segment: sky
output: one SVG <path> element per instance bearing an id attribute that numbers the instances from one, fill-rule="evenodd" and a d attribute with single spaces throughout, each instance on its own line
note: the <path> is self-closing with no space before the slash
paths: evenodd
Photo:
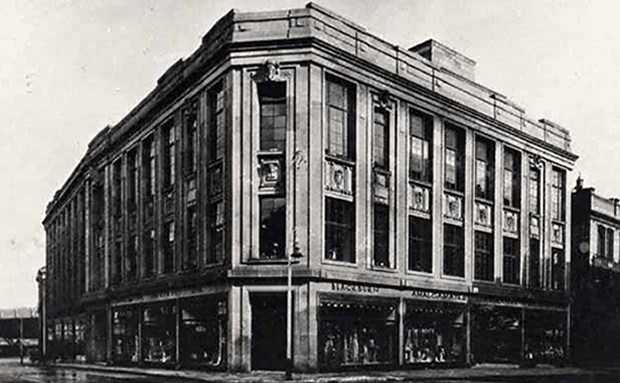
<path id="1" fill-rule="evenodd" d="M 44 264 L 45 238 L 42 224 L 46 205 L 67 178 L 85 152 L 88 143 L 102 127 L 119 121 L 152 89 L 163 72 L 179 58 L 189 56 L 199 45 L 202 37 L 220 17 L 233 8 L 244 11 L 256 11 L 304 7 L 305 1 L 275 0 L 260 2 L 243 0 L 0 0 L 0 190 L 0 308 L 37 305 L 36 272 Z M 545 117 L 571 130 L 574 152 L 580 156 L 568 186 L 579 174 L 604 197 L 620 196 L 620 184 L 614 176 L 620 176 L 620 151 L 614 147 L 620 140 L 620 129 L 616 128 L 620 110 L 616 104 L 620 98 L 620 30 L 615 26 L 620 4 L 613 0 L 348 0 L 318 0 L 319 4 L 366 27 L 368 31 L 406 49 L 431 37 L 477 61 L 476 80 L 523 106 L 534 120 Z"/>

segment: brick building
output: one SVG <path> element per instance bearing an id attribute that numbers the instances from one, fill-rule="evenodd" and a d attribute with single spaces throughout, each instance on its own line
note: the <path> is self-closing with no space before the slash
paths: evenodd
<path id="1" fill-rule="evenodd" d="M 560 361 L 567 353 L 569 306 L 567 293 L 570 258 L 570 194 L 565 183 L 576 157 L 571 151 L 568 131 L 547 120 L 533 121 L 510 99 L 475 82 L 475 61 L 431 39 L 408 50 L 379 39 L 362 27 L 310 2 L 305 8 L 261 13 L 229 12 L 213 26 L 193 55 L 174 64 L 158 81 L 154 90 L 116 125 L 104 128 L 89 144 L 88 151 L 48 207 L 44 223 L 47 234 L 47 296 L 48 350 L 52 355 L 123 364 L 163 365 L 238 370 L 283 369 L 285 346 L 285 297 L 288 256 L 294 252 L 302 256 L 293 266 L 293 345 L 295 369 L 308 371 L 381 366 L 462 365 L 483 362 L 519 362 L 528 359 Z"/>

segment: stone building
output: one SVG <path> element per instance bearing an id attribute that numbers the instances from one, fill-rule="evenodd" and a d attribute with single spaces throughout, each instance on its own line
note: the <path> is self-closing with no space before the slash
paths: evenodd
<path id="1" fill-rule="evenodd" d="M 157 82 L 155 89 L 116 125 L 104 128 L 89 144 L 88 151 L 48 207 L 44 223 L 47 234 L 47 296 L 48 350 L 53 356 L 123 364 L 162 365 L 237 370 L 281 369 L 285 358 L 287 262 L 292 252 L 301 256 L 293 265 L 293 352 L 295 369 L 302 371 L 427 365 L 464 365 L 482 362 L 521 362 L 527 359 L 558 361 L 565 357 L 568 343 L 570 238 L 570 195 L 565 182 L 577 156 L 571 152 L 569 131 L 547 120 L 534 121 L 506 97 L 475 82 L 475 61 L 431 39 L 406 50 L 376 37 L 362 27 L 311 2 L 303 9 L 256 13 L 230 12 L 215 24 L 192 55 L 175 63 Z"/>
<path id="2" fill-rule="evenodd" d="M 573 266 L 571 270 L 573 308 L 572 312 L 573 354 L 575 362 L 620 362 L 620 286 L 620 207 L 618 198 L 606 198 L 596 194 L 594 188 L 583 186 L 583 180 L 579 178 L 572 195 L 572 208 L 574 213 L 572 218 L 573 232 L 572 240 L 573 256 Z"/>

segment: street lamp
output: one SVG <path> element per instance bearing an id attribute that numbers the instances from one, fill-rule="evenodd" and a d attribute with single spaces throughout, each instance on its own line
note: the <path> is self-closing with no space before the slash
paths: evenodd
<path id="1" fill-rule="evenodd" d="M 293 253 L 288 255 L 287 297 L 286 309 L 287 309 L 286 315 L 287 315 L 286 319 L 287 323 L 286 328 L 286 361 L 285 380 L 292 380 L 293 361 L 292 354 L 292 282 L 292 271 L 293 259 L 298 260 L 303 256 L 299 250 L 299 246 L 295 245 Z"/>

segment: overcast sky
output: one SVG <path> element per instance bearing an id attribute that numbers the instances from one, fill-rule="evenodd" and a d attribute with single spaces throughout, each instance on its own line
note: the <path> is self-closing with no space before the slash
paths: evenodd
<path id="1" fill-rule="evenodd" d="M 0 0 L 0 228 L 0 307 L 35 306 L 37 299 L 35 277 L 37 269 L 44 264 L 44 232 L 41 224 L 46 206 L 85 152 L 88 142 L 104 125 L 116 123 L 153 88 L 158 77 L 180 57 L 186 57 L 198 47 L 202 37 L 219 18 L 232 8 L 250 11 L 304 7 L 304 1 L 132 0 Z M 407 48 L 432 37 L 477 61 L 477 80 L 523 106 L 534 119 L 547 118 L 568 128 L 572 132 L 574 150 L 580 157 L 570 182 L 581 172 L 587 183 L 606 196 L 620 196 L 619 170 L 620 152 L 616 145 L 620 140 L 620 109 L 616 105 L 620 99 L 620 30 L 616 24 L 620 3 L 613 0 L 467 0 L 371 0 L 341 1 L 320 0 L 320 4 L 364 26 L 371 32 L 393 43 Z"/>

